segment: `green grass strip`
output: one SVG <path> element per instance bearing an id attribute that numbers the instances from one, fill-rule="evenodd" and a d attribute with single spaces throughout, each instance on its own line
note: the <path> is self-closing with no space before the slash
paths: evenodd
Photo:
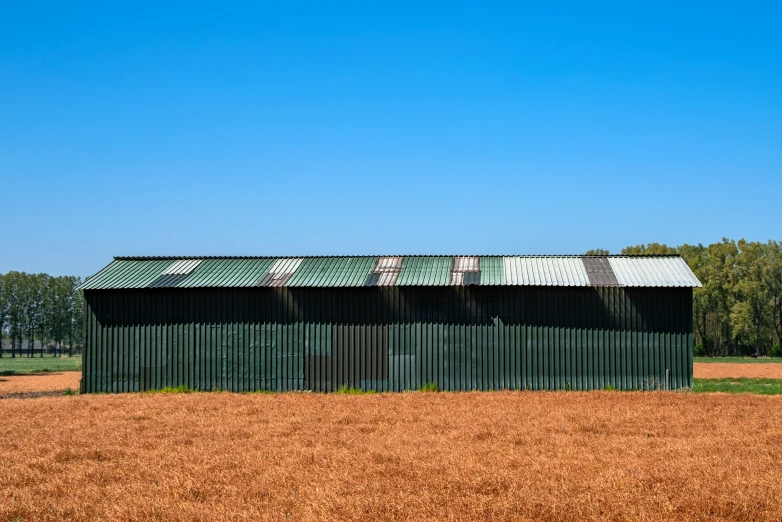
<path id="1" fill-rule="evenodd" d="M 782 363 L 782 358 L 776 357 L 763 357 L 759 358 L 745 357 L 694 357 L 694 363 L 727 363 L 750 364 L 775 364 Z"/>
<path id="2" fill-rule="evenodd" d="M 66 357 L 55 357 L 49 356 L 28 358 L 27 356 L 11 358 L 5 354 L 0 360 L 0 375 L 20 375 L 50 372 L 73 371 L 80 371 L 82 368 L 82 356 Z"/>
<path id="3" fill-rule="evenodd" d="M 724 378 L 722 379 L 694 379 L 693 390 L 694 393 L 710 393 L 714 392 L 735 393 L 745 393 L 765 395 L 782 395 L 782 379 L 760 379 L 738 378 Z"/>

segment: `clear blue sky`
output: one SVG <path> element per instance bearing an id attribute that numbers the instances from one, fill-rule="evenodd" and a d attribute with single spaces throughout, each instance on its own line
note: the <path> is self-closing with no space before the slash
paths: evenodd
<path id="1" fill-rule="evenodd" d="M 779 3 L 559 3 L 519 4 L 384 2 L 302 4 L 293 2 L 213 3 L 15 2 L 0 4 L 0 177 L 2 228 L 0 270 L 44 271 L 53 274 L 90 275 L 117 255 L 220 255 L 581 253 L 596 246 L 617 251 L 626 245 L 657 241 L 672 244 L 720 241 L 722 236 L 762 240 L 782 237 L 782 8 Z"/>

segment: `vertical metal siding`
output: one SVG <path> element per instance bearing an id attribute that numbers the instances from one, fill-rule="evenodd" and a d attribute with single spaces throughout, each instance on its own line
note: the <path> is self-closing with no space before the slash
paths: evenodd
<path id="1" fill-rule="evenodd" d="M 664 386 L 666 369 L 670 370 L 672 388 L 692 386 L 692 292 L 691 288 L 548 287 L 394 287 L 348 288 L 255 288 L 110 290 L 86 292 L 85 347 L 82 389 L 86 392 L 125 392 L 184 385 L 203 390 L 298 390 L 331 391 L 344 384 L 365 390 L 392 391 L 415 389 L 433 381 L 443 390 L 534 389 L 599 389 L 609 385 L 622 389 L 651 389 Z"/>

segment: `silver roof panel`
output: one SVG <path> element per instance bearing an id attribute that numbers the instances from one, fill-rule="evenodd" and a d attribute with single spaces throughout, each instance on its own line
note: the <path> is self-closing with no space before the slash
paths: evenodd
<path id="1" fill-rule="evenodd" d="M 702 287 L 700 283 L 683 259 L 679 257 L 645 257 L 629 256 L 627 257 L 608 257 L 608 261 L 615 275 L 620 286 L 631 287 Z"/>

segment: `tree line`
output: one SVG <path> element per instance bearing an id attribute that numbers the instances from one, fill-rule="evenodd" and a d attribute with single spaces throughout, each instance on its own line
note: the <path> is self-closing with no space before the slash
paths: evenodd
<path id="1" fill-rule="evenodd" d="M 649 254 L 680 254 L 704 286 L 693 290 L 693 323 L 697 355 L 736 356 L 743 355 L 770 356 L 782 356 L 780 341 L 782 337 L 782 243 L 771 240 L 766 243 L 724 239 L 720 242 L 708 245 L 684 245 L 673 247 L 663 244 L 655 243 L 626 247 L 620 252 L 626 255 Z M 608 250 L 598 249 L 587 252 L 587 255 L 607 255 Z"/>
<path id="2" fill-rule="evenodd" d="M 22 341 L 27 340 L 27 356 L 32 357 L 35 340 L 41 341 L 41 347 L 53 346 L 56 353 L 62 354 L 65 341 L 67 341 L 69 355 L 73 355 L 74 343 L 81 344 L 83 313 L 83 294 L 77 288 L 81 281 L 80 277 L 68 276 L 53 277 L 46 274 L 30 274 L 23 272 L 12 271 L 5 274 L 0 274 L 0 347 L 4 339 L 9 338 L 11 345 L 11 357 L 22 356 Z M 4 355 L 0 348 L 0 357 Z"/>

